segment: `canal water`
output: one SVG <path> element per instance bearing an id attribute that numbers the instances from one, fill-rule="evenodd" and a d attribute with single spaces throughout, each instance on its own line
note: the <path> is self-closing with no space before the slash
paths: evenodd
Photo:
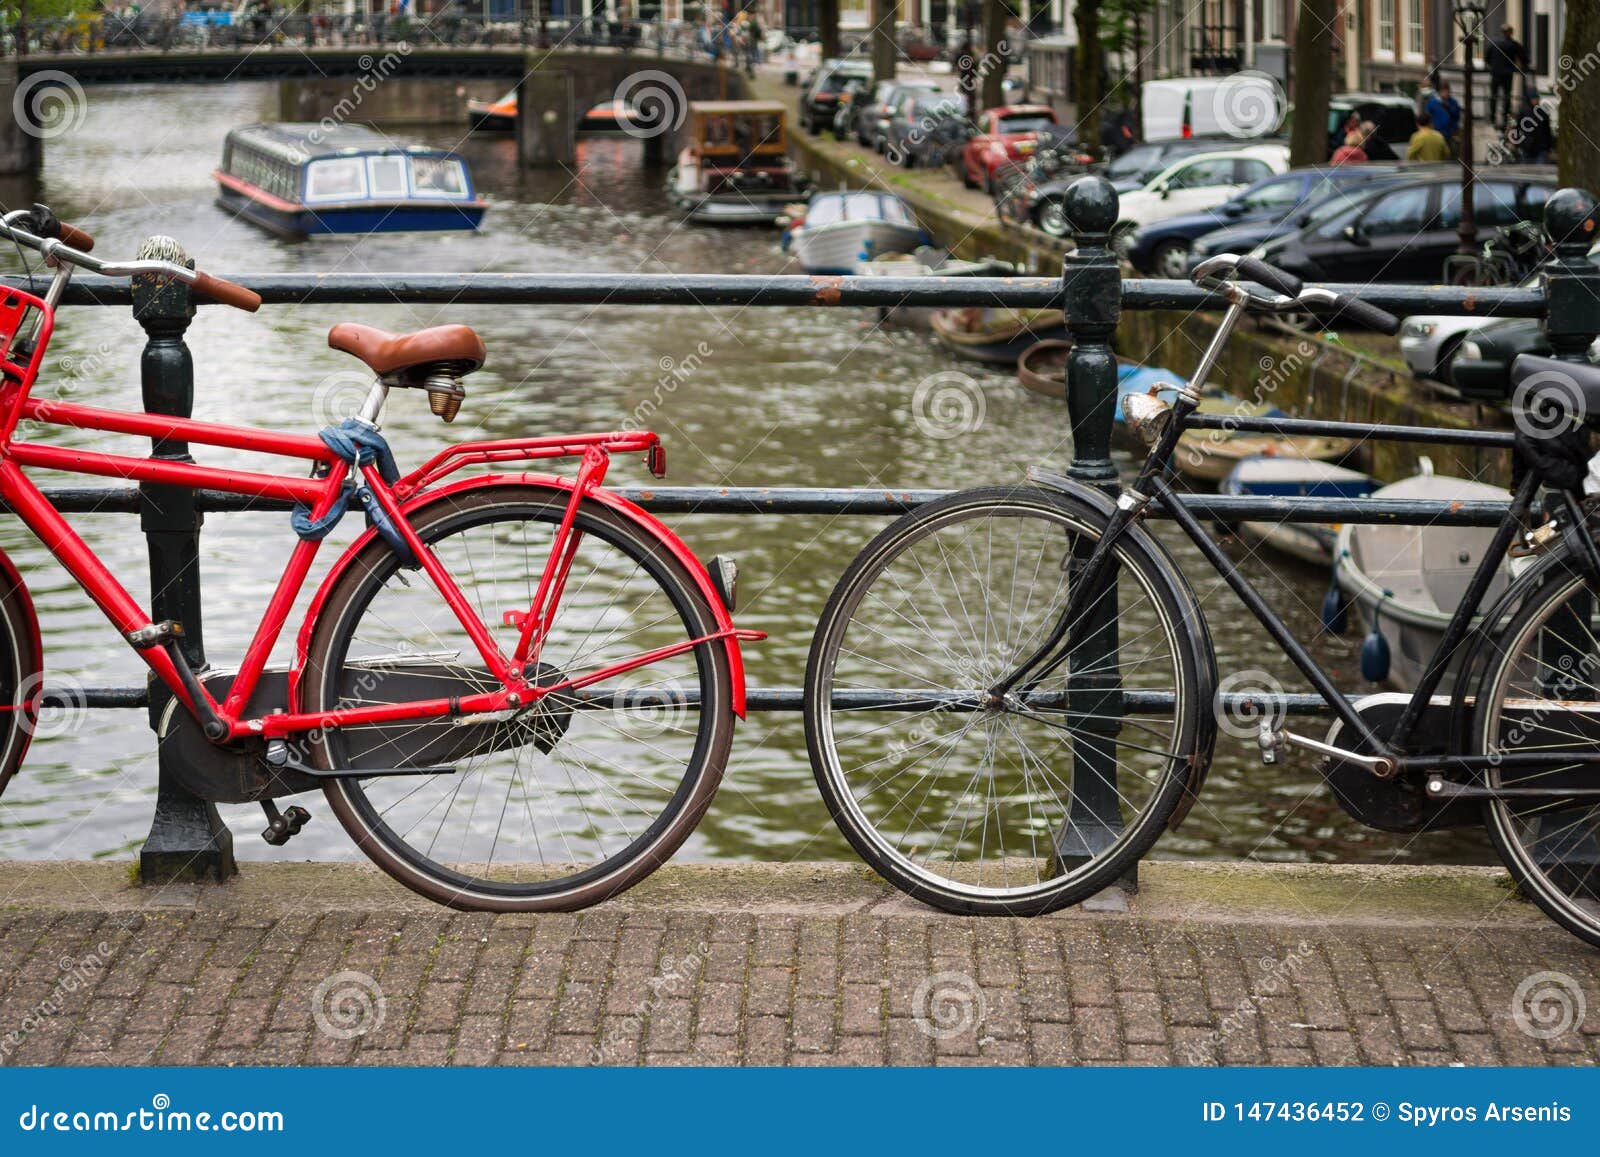
<path id="1" fill-rule="evenodd" d="M 476 326 L 491 352 L 454 427 L 445 428 L 410 395 L 392 398 L 385 423 L 403 468 L 452 439 L 652 425 L 668 442 L 671 484 L 952 488 L 1020 480 L 1030 463 L 1065 465 L 1071 452 L 1064 404 L 1024 392 L 1010 374 L 953 360 L 924 333 L 880 329 L 865 312 L 841 309 L 395 306 L 269 307 L 254 315 L 204 307 L 188 334 L 197 365 L 196 417 L 309 432 L 348 413 L 366 383 L 354 360 L 326 348 L 328 326 L 345 318 L 397 330 L 456 321 Z M 679 222 L 632 141 L 584 141 L 577 172 L 519 172 L 510 140 L 464 139 L 453 126 L 407 134 L 420 142 L 459 147 L 492 206 L 478 234 L 280 242 L 215 208 L 211 176 L 228 126 L 276 116 L 276 86 L 92 88 L 81 127 L 47 143 L 39 197 L 95 234 L 99 253 L 127 256 L 150 233 L 173 233 L 212 272 L 785 272 L 776 231 L 704 231 Z M 154 742 L 141 711 L 52 711 L 0 806 L 0 854 L 12 859 L 127 856 L 148 831 L 157 780 Z M 1180 857 L 1358 861 L 1481 861 L 1489 853 L 1477 833 L 1400 837 L 1369 831 L 1342 814 L 1307 761 L 1263 768 L 1238 740 L 1224 736 L 1202 803 L 1155 854 Z M 848 559 L 884 522 L 876 518 L 694 516 L 669 519 L 701 557 L 731 553 L 742 566 L 739 623 L 771 635 L 747 650 L 751 685 L 797 687 L 817 613 Z M 798 715 L 757 715 L 739 727 L 728 775 L 711 811 L 679 856 L 694 859 L 844 859 L 852 854 L 817 799 Z M 214 665 L 237 661 L 293 543 L 285 515 L 211 515 L 203 534 L 206 645 Z M 143 668 L 45 552 L 10 519 L 0 520 L 0 545 L 22 566 L 42 616 L 49 682 L 72 686 L 136 683 Z M 38 395 L 137 409 L 141 331 L 126 309 L 63 310 Z M 1317 615 L 1327 576 L 1233 544 L 1247 571 L 1349 686 L 1356 686 L 1356 638 L 1322 638 Z M 1211 619 L 1221 673 L 1249 668 L 1298 691 L 1295 675 L 1187 544 L 1170 540 Z M 358 855 L 318 797 L 306 798 L 316 820 L 282 853 L 259 841 L 262 817 L 255 806 L 224 806 L 241 856 L 339 859 Z M 133 516 L 91 513 L 71 520 L 139 597 L 147 592 L 145 548 Z M 106 445 L 98 435 L 54 430 L 49 437 L 73 445 Z M 639 464 L 627 460 L 612 475 L 621 484 L 646 481 Z M 232 464 L 229 452 L 201 451 L 204 462 Z M 359 521 L 351 518 L 335 537 L 347 542 Z M 276 657 L 285 661 L 297 614 Z"/>

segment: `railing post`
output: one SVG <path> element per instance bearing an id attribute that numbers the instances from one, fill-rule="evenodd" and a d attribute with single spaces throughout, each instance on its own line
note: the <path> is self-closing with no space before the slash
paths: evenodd
<path id="1" fill-rule="evenodd" d="M 198 671 L 205 666 L 198 557 L 201 516 L 192 490 L 145 482 L 141 484 L 141 529 L 146 534 L 150 563 L 152 621 L 180 621 L 185 633 L 181 646 L 191 666 Z M 212 803 L 199 798 L 183 787 L 167 745 L 158 746 L 158 797 L 152 827 L 140 855 L 141 882 L 154 885 L 213 876 L 220 881 L 236 873 L 231 834 Z M 141 277 L 133 281 L 133 310 L 148 339 L 141 358 L 142 398 L 147 412 L 183 417 L 192 416 L 194 371 L 192 355 L 183 338 L 195 311 L 187 285 Z M 179 244 L 168 237 L 149 237 L 139 249 L 139 257 L 164 259 L 193 266 Z M 187 442 L 152 439 L 152 457 L 174 461 L 192 462 Z M 150 676 L 150 723 L 154 730 L 171 697 L 164 684 Z"/>
<path id="2" fill-rule="evenodd" d="M 1119 484 L 1110 452 L 1117 384 L 1117 363 L 1110 343 L 1120 317 L 1121 276 L 1118 264 L 1107 243 L 1119 209 L 1116 190 L 1101 176 L 1084 176 L 1065 190 L 1064 208 L 1076 245 L 1063 259 L 1064 318 L 1073 344 L 1067 358 L 1064 387 L 1073 438 L 1073 459 L 1067 473 L 1076 480 L 1115 494 Z M 1074 731 L 1071 805 L 1068 817 L 1056 836 L 1056 854 L 1063 868 L 1079 864 L 1111 846 L 1123 829 L 1117 783 L 1117 737 L 1122 729 L 1114 707 L 1119 687 L 1116 577 L 1113 571 L 1108 593 L 1069 635 L 1068 695 L 1088 695 L 1101 705 L 1092 718 L 1079 721 Z M 1094 544 L 1078 540 L 1069 567 L 1082 568 Z M 1137 885 L 1135 868 L 1123 882 L 1128 889 Z"/>

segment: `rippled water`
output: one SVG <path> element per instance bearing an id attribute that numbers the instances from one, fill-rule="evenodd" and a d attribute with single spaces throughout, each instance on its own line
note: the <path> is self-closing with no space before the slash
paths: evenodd
<path id="1" fill-rule="evenodd" d="M 491 350 L 458 422 L 446 430 L 410 395 L 393 399 L 385 424 L 402 464 L 418 461 L 445 439 L 618 428 L 644 415 L 669 443 L 670 484 L 945 487 L 1016 481 L 1031 463 L 1065 464 L 1071 453 L 1064 405 L 1020 390 L 1010 374 L 952 361 L 925 334 L 882 330 L 858 310 L 439 306 L 268 307 L 255 316 L 205 307 L 188 334 L 197 364 L 196 417 L 311 431 L 339 413 L 363 381 L 352 360 L 325 347 L 327 326 L 345 318 L 398 330 L 457 320 L 475 325 Z M 203 266 L 220 273 L 282 271 L 779 272 L 786 267 L 774 233 L 698 231 L 667 214 L 658 174 L 642 170 L 633 142 L 586 141 L 578 174 L 519 172 L 509 140 L 461 140 L 453 127 L 410 134 L 431 144 L 459 145 L 493 207 L 477 235 L 280 242 L 216 209 L 209 178 L 228 126 L 276 115 L 274 85 L 221 87 L 93 89 L 84 126 L 47 146 L 40 197 L 96 234 L 101 252 L 126 255 L 149 233 L 176 234 Z M 156 773 L 153 741 L 142 712 L 48 713 L 25 767 L 0 804 L 0 854 L 18 858 L 110 856 L 133 850 L 148 831 Z M 1394 837 L 1366 830 L 1343 815 L 1308 766 L 1263 769 L 1226 738 L 1201 806 L 1157 854 L 1300 859 L 1478 858 L 1485 854 L 1477 836 Z M 883 519 L 691 516 L 670 520 L 700 556 L 735 554 L 742 568 L 740 625 L 768 631 L 771 639 L 746 650 L 752 685 L 798 686 L 817 612 L 847 561 Z M 695 858 L 822 859 L 852 855 L 817 799 L 797 715 L 761 715 L 740 726 L 722 793 L 682 855 Z M 232 664 L 254 628 L 293 541 L 283 515 L 211 515 L 203 533 L 206 645 L 213 664 Z M 50 680 L 101 684 L 139 681 L 142 668 L 80 592 L 15 522 L 0 519 L 0 544 L 22 566 L 42 615 Z M 38 393 L 137 409 L 141 331 L 125 310 L 64 311 Z M 1172 544 L 1210 616 L 1221 670 L 1264 667 L 1295 688 L 1293 674 L 1187 544 Z M 317 819 L 282 853 L 259 841 L 259 808 L 224 806 L 242 856 L 344 859 L 356 853 L 325 807 L 315 797 L 304 800 Z M 957 416 L 976 429 L 957 438 L 929 438 L 914 418 L 912 400 L 919 382 L 958 369 L 981 387 L 981 412 Z M 1325 577 L 1293 563 L 1248 558 L 1245 569 L 1287 613 L 1302 638 L 1314 637 Z M 129 515 L 83 515 L 72 521 L 140 598 L 147 594 L 145 547 Z M 1321 656 L 1353 682 L 1355 639 L 1318 643 Z M 619 462 L 612 481 L 643 482 L 639 464 Z M 103 437 L 56 431 L 51 439 L 98 446 Z M 336 532 L 322 562 L 354 534 L 354 518 Z M 227 452 L 201 451 L 204 462 L 230 463 Z M 296 615 L 276 658 L 285 659 Z"/>

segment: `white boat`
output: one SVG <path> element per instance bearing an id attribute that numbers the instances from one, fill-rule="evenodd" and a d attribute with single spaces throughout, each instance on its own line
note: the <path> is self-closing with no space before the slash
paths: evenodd
<path id="1" fill-rule="evenodd" d="M 1275 456 L 1256 456 L 1241 460 L 1220 486 L 1221 493 L 1236 496 L 1335 498 L 1365 498 L 1373 492 L 1377 483 L 1364 473 L 1328 462 Z M 1335 524 L 1249 521 L 1237 527 L 1240 537 L 1268 545 L 1292 556 L 1320 566 L 1332 562 L 1339 527 Z"/>
<path id="2" fill-rule="evenodd" d="M 858 262 L 853 271 L 856 276 L 902 278 L 991 276 L 996 277 L 1013 276 L 1016 272 L 1015 264 L 993 258 L 970 261 L 955 258 L 946 250 L 931 246 L 920 246 L 910 252 L 883 254 L 871 260 Z M 879 322 L 891 326 L 931 329 L 931 319 L 936 307 L 902 306 L 878 307 Z"/>
<path id="3" fill-rule="evenodd" d="M 816 193 L 809 201 L 801 218 L 791 220 L 782 244 L 809 274 L 851 275 L 859 263 L 887 253 L 905 253 L 930 243 L 930 238 L 905 202 L 892 194 L 868 191 Z"/>
<path id="4" fill-rule="evenodd" d="M 1496 532 L 1493 527 L 1383 525 L 1345 525 L 1340 529 L 1335 546 L 1334 571 L 1339 588 L 1356 604 L 1366 630 L 1381 633 L 1390 655 L 1385 680 L 1402 691 L 1414 688 Z M 1437 501 L 1508 501 L 1510 493 L 1501 487 L 1433 473 L 1432 463 L 1424 457 L 1419 474 L 1373 491 L 1373 499 L 1425 499 Z M 1503 561 L 1483 604 L 1489 606 L 1508 584 L 1511 573 Z M 1447 675 L 1439 691 L 1450 692 L 1451 676 Z"/>

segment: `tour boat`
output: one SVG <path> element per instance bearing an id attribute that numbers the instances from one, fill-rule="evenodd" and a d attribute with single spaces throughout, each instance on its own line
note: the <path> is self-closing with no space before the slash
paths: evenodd
<path id="1" fill-rule="evenodd" d="M 708 101 L 689 104 L 686 141 L 668 178 L 669 195 L 694 223 L 776 225 L 789 205 L 804 194 L 809 182 L 798 174 L 794 161 L 788 157 L 785 136 L 785 104 L 774 101 Z"/>
<path id="2" fill-rule="evenodd" d="M 295 238 L 317 235 L 476 229 L 488 205 L 476 196 L 465 160 L 444 150 L 400 144 L 369 126 L 353 124 L 247 124 L 227 133 L 221 167 L 213 173 L 219 187 L 218 202 L 225 209 L 280 236 Z"/>
<path id="3" fill-rule="evenodd" d="M 1323 461 L 1254 455 L 1239 462 L 1218 489 L 1225 495 L 1244 496 L 1334 498 L 1366 498 L 1372 493 L 1377 483 L 1365 473 Z M 1289 555 L 1319 566 L 1332 562 L 1339 525 L 1326 523 L 1247 521 L 1236 528 L 1241 537 L 1269 545 Z"/>
<path id="4" fill-rule="evenodd" d="M 814 194 L 798 219 L 791 219 L 783 243 L 808 274 L 851 275 L 859 263 L 886 253 L 909 252 L 930 243 L 930 236 L 917 221 L 909 206 L 896 195 L 875 191 L 841 191 Z"/>

